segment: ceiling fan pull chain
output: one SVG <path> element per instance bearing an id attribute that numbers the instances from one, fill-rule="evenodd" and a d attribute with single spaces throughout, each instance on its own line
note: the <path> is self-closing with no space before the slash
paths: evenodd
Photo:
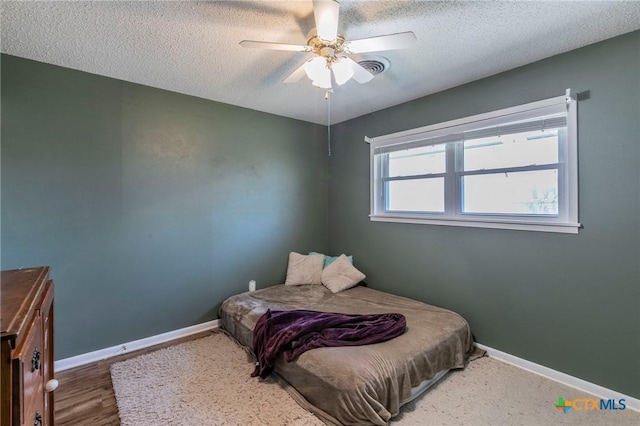
<path id="1" fill-rule="evenodd" d="M 327 139 L 327 143 L 328 155 L 330 158 L 331 154 L 331 126 L 330 103 L 330 99 L 329 90 L 327 90 L 325 94 L 325 100 L 327 101 L 328 119 Z"/>

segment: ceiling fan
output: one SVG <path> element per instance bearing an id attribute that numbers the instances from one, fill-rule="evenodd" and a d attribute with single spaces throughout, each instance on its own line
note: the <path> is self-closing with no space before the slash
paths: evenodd
<path id="1" fill-rule="evenodd" d="M 313 0 L 313 6 L 316 28 L 310 35 L 306 45 L 296 45 L 267 42 L 244 40 L 240 42 L 241 47 L 313 53 L 317 56 L 307 61 L 282 81 L 286 83 L 292 83 L 298 81 L 305 74 L 311 79 L 314 86 L 329 90 L 332 88 L 332 74 L 336 84 L 341 85 L 353 78 L 357 82 L 363 84 L 373 79 L 373 75 L 347 55 L 379 51 L 400 49 L 412 47 L 416 43 L 416 38 L 413 32 L 403 32 L 350 41 L 338 34 L 339 3 L 335 0 Z"/>

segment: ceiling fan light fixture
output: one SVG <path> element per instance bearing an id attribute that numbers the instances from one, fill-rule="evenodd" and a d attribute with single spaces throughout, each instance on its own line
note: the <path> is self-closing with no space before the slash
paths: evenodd
<path id="1" fill-rule="evenodd" d="M 312 78 L 312 84 L 317 87 L 325 89 L 329 89 L 332 87 L 331 80 L 331 70 L 325 66 L 316 76 L 316 78 Z"/>
<path id="2" fill-rule="evenodd" d="M 342 85 L 352 78 L 354 74 L 354 71 L 350 64 L 346 61 L 342 60 L 342 58 L 340 58 L 332 63 L 332 68 L 337 85 Z"/>
<path id="3" fill-rule="evenodd" d="M 327 71 L 329 71 L 327 67 L 327 63 L 325 58 L 319 56 L 306 62 L 305 67 L 304 65 L 305 72 L 310 79 L 314 81 L 318 81 L 323 79 Z"/>
<path id="4" fill-rule="evenodd" d="M 312 84 L 314 86 L 323 89 L 331 89 L 332 87 L 330 81 L 330 79 L 328 82 L 323 80 L 322 82 L 317 81 L 313 81 Z"/>

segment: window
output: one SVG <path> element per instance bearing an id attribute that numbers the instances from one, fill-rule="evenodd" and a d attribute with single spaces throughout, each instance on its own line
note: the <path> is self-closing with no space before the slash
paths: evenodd
<path id="1" fill-rule="evenodd" d="M 579 228 L 577 206 L 577 102 L 568 95 L 398 133 L 366 139 L 371 145 L 371 220 L 558 232 L 577 233 Z"/>

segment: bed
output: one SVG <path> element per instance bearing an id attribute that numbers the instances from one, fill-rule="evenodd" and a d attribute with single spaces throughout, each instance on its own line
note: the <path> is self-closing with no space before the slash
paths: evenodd
<path id="1" fill-rule="evenodd" d="M 407 330 L 403 335 L 386 342 L 362 346 L 316 348 L 304 353 L 292 362 L 287 362 L 281 357 L 275 361 L 274 371 L 292 387 L 298 403 L 313 412 L 326 423 L 347 425 L 364 424 L 386 425 L 390 419 L 399 413 L 400 407 L 418 396 L 450 369 L 463 368 L 474 352 L 471 332 L 466 320 L 452 311 L 362 286 L 358 286 L 335 294 L 322 285 L 279 285 L 230 297 L 221 306 L 219 312 L 222 328 L 244 346 L 252 350 L 253 329 L 259 318 L 268 310 L 311 310 L 336 313 L 367 314 L 397 312 L 406 316 Z"/>

